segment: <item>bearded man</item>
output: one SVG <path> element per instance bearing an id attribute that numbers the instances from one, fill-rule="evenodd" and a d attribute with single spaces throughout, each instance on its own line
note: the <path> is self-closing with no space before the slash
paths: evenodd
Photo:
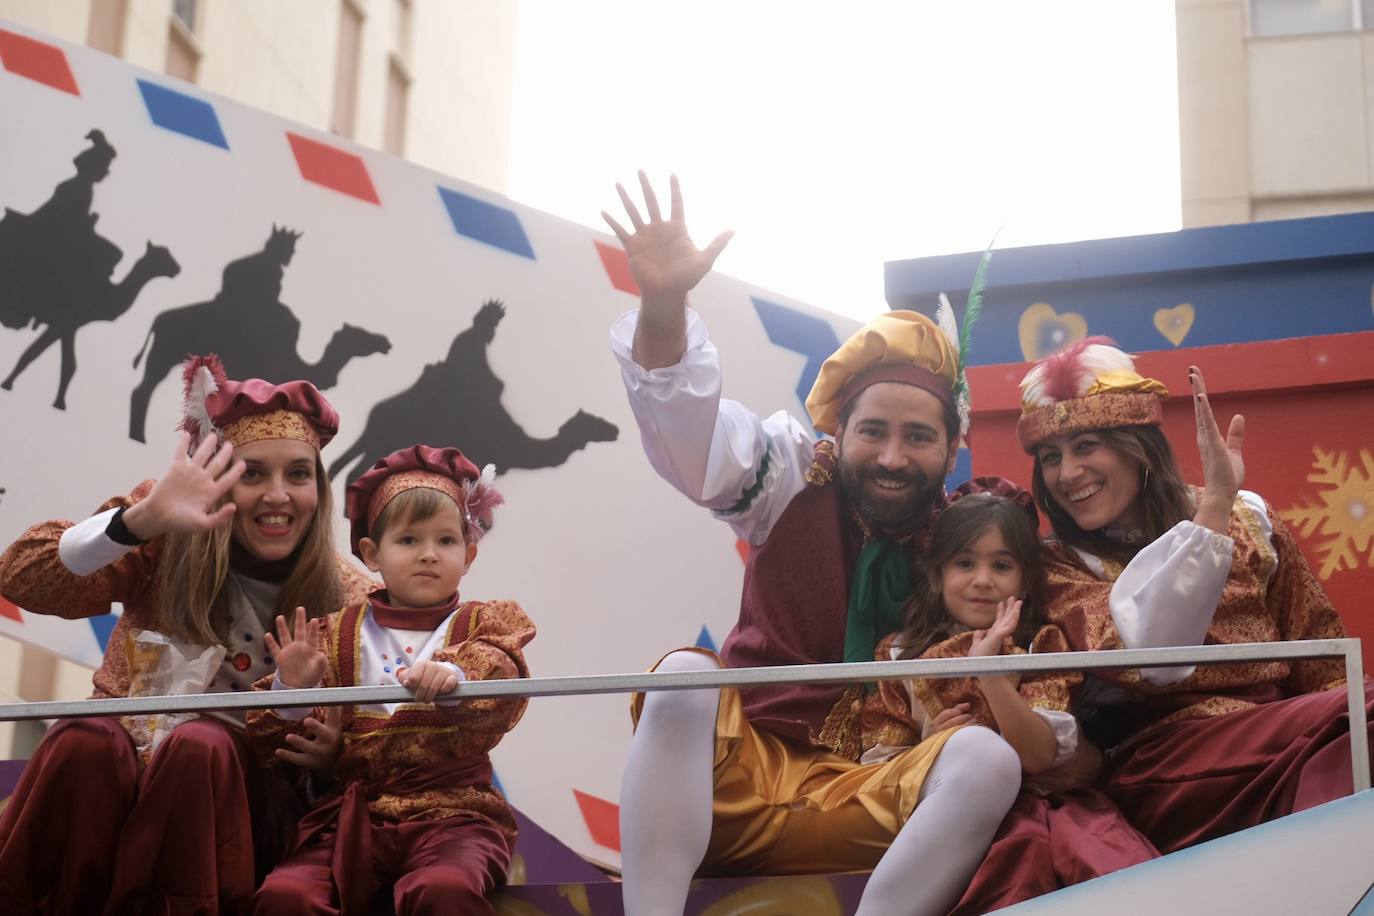
<path id="1" fill-rule="evenodd" d="M 648 457 L 659 474 L 691 500 L 709 509 L 750 545 L 739 619 L 718 655 L 692 647 L 669 653 L 655 669 L 663 671 L 874 660 L 876 642 L 900 625 L 921 535 L 945 500 L 944 481 L 953 466 L 961 432 L 953 390 L 959 375 L 957 352 L 933 321 L 913 311 L 885 313 L 857 332 L 824 363 L 806 405 L 815 429 L 834 438 L 818 440 L 804 424 L 781 411 L 763 420 L 738 402 L 722 399 L 719 355 L 686 298 L 730 240 L 727 232 L 699 250 L 688 236 L 678 182 L 672 179 L 670 216 L 663 219 L 653 189 L 641 171 L 646 219 L 621 185 L 617 188 L 632 230 L 602 213 L 624 247 L 641 294 L 640 307 L 616 320 L 610 336 Z M 866 729 L 864 685 L 810 685 L 658 692 L 635 700 L 637 727 L 621 787 L 621 832 L 626 914 L 682 914 L 693 874 L 725 875 L 822 873 L 873 869 L 859 914 L 939 914 L 957 902 L 1020 787 L 1020 760 L 999 735 L 960 716 L 941 717 L 921 743 L 882 763 L 860 764 L 864 750 L 885 742 L 881 729 Z"/>

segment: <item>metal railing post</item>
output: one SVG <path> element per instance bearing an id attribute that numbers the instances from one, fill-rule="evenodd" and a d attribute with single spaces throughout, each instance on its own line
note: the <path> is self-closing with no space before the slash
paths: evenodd
<path id="1" fill-rule="evenodd" d="M 1357 793 L 1371 789 L 1371 781 L 1366 708 L 1361 646 L 1359 640 L 1346 640 L 1345 661 L 1352 765 L 1353 791 Z"/>

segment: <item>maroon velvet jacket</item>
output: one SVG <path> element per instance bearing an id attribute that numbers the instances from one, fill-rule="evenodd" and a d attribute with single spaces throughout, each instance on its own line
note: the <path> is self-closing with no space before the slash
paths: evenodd
<path id="1" fill-rule="evenodd" d="M 835 478 L 837 461 L 834 442 L 819 442 L 805 488 L 792 499 L 762 545 L 753 548 L 747 561 L 739 620 L 723 644 L 720 654 L 727 667 L 771 666 L 842 662 L 851 583 L 856 562 L 866 536 Z M 826 685 L 757 686 L 740 690 L 746 714 L 754 727 L 857 760 L 869 742 L 863 733 L 864 688 L 860 685 Z"/>

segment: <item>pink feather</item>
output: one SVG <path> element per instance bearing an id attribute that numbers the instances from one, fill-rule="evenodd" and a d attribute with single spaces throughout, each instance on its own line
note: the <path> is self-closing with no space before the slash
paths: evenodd
<path id="1" fill-rule="evenodd" d="M 1079 397 L 1083 388 L 1084 374 L 1083 356 L 1088 347 L 1095 345 L 1115 347 L 1117 342 L 1107 336 L 1095 335 L 1076 342 L 1063 350 L 1047 358 L 1042 364 L 1042 390 L 1053 401 L 1069 400 Z"/>
<path id="2" fill-rule="evenodd" d="M 476 481 L 468 480 L 463 483 L 468 518 L 476 523 L 473 527 L 472 538 L 475 543 L 491 528 L 493 521 L 493 510 L 504 503 L 504 496 L 494 487 L 495 473 L 495 465 L 487 464 Z"/>
<path id="3" fill-rule="evenodd" d="M 189 433 L 191 437 L 190 447 L 194 449 L 204 437 L 215 431 L 206 403 L 207 397 L 225 386 L 227 375 L 217 355 L 209 354 L 204 356 L 190 356 L 183 365 L 183 391 L 184 395 L 183 418 L 178 428 Z"/>

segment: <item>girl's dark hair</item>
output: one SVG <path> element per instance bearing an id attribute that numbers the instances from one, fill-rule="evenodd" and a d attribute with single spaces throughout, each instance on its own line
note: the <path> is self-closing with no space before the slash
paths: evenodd
<path id="1" fill-rule="evenodd" d="M 1169 442 L 1158 426 L 1108 428 L 1091 432 L 1101 437 L 1105 445 L 1139 464 L 1141 481 L 1137 502 L 1142 510 L 1144 538 L 1129 545 L 1108 537 L 1102 529 L 1087 531 L 1078 526 L 1067 511 L 1059 505 L 1046 486 L 1038 450 L 1034 456 L 1032 491 L 1037 504 L 1047 517 L 1055 534 L 1063 544 L 1117 562 L 1126 563 L 1143 547 L 1183 520 L 1191 517 L 1193 510 L 1193 495 L 1180 475 Z"/>
<path id="2" fill-rule="evenodd" d="M 916 583 L 913 595 L 906 605 L 904 628 L 897 641 L 902 658 L 914 658 L 936 643 L 950 637 L 957 624 L 948 614 L 941 593 L 941 568 L 956 555 L 969 547 L 991 527 L 1000 532 L 1007 547 L 1022 567 L 1024 596 L 1019 625 L 1012 637 L 1018 646 L 1027 647 L 1042 623 L 1041 590 L 1041 550 L 1036 524 L 1029 511 L 1008 498 L 988 493 L 974 493 L 962 497 L 940 512 L 932 527 L 929 551 L 916 558 Z"/>

